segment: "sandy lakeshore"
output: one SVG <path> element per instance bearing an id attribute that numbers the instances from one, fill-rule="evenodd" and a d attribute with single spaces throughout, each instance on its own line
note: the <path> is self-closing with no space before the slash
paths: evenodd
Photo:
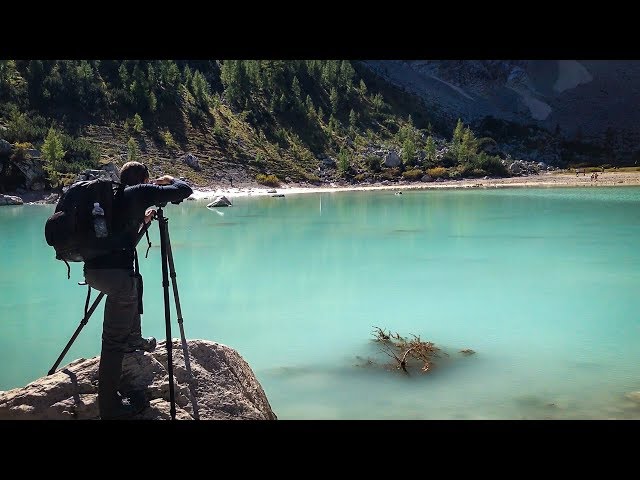
<path id="1" fill-rule="evenodd" d="M 453 180 L 426 183 L 422 182 L 409 182 L 403 181 L 386 185 L 380 184 L 368 184 L 355 185 L 344 183 L 334 183 L 324 186 L 310 186 L 295 184 L 284 184 L 277 188 L 260 185 L 243 185 L 231 188 L 227 185 L 193 186 L 194 192 L 190 198 L 195 200 L 210 199 L 223 195 L 229 198 L 251 196 L 260 196 L 302 194 L 306 193 L 387 190 L 399 191 L 405 190 L 488 188 L 557 187 L 583 187 L 587 188 L 609 186 L 640 186 L 640 171 L 621 171 L 611 170 L 600 174 L 597 181 L 591 180 L 590 174 L 580 174 L 560 172 L 549 172 L 521 177 Z M 50 195 L 51 191 L 31 191 L 24 193 L 7 193 L 22 198 L 25 204 L 37 204 L 46 203 L 44 199 Z"/>
<path id="2" fill-rule="evenodd" d="M 583 187 L 587 188 L 609 186 L 640 186 L 640 171 L 608 171 L 598 174 L 598 180 L 591 180 L 591 174 L 582 174 L 550 172 L 522 177 L 479 179 L 451 180 L 440 182 L 425 183 L 421 182 L 404 182 L 387 185 L 376 184 L 366 185 L 332 184 L 328 186 L 313 187 L 284 185 L 276 188 L 260 186 L 256 187 L 240 187 L 234 188 L 215 186 L 208 188 L 195 189 L 192 198 L 197 199 L 207 199 L 222 195 L 229 197 L 272 195 L 274 190 L 279 194 L 296 194 L 326 192 L 388 190 L 460 189 L 469 188 L 553 187 Z"/>

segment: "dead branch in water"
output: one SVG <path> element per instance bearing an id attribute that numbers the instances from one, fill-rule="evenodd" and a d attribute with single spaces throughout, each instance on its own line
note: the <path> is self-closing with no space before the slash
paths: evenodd
<path id="1" fill-rule="evenodd" d="M 373 341 L 380 343 L 380 350 L 395 361 L 389 366 L 401 370 L 409 375 L 409 370 L 412 365 L 417 365 L 425 373 L 431 371 L 435 366 L 434 359 L 440 358 L 442 355 L 449 356 L 432 342 L 424 341 L 419 336 L 412 334 L 408 337 L 403 337 L 397 332 L 393 333 L 380 327 L 373 327 Z M 466 356 L 475 353 L 472 349 L 464 349 L 459 352 Z M 374 364 L 370 360 L 369 365 Z"/>

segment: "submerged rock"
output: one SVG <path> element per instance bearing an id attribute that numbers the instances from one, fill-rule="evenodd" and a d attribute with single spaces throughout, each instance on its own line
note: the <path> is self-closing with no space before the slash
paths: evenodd
<path id="1" fill-rule="evenodd" d="M 193 376 L 191 391 L 189 385 L 190 377 L 184 359 L 182 344 L 177 338 L 172 341 L 176 419 L 194 419 L 196 415 L 202 420 L 273 420 L 277 419 L 261 386 L 250 367 L 242 357 L 232 348 L 212 341 L 188 340 L 189 365 Z M 77 359 L 51 375 L 43 377 L 25 386 L 0 393 L 0 420 L 73 419 L 95 419 L 99 418 L 97 398 L 98 367 L 100 356 L 89 359 Z M 131 419 L 170 419 L 169 379 L 167 369 L 166 342 L 160 342 L 153 353 L 138 351 L 124 356 L 121 390 L 143 392 L 145 400 L 145 409 Z"/>

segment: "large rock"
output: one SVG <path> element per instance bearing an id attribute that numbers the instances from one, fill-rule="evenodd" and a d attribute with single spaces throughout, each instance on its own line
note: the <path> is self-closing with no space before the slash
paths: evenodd
<path id="1" fill-rule="evenodd" d="M 4 195 L 0 194 L 0 206 L 11 205 L 23 205 L 23 201 L 22 198 L 16 196 L 12 196 Z"/>
<path id="2" fill-rule="evenodd" d="M 3 139 L 0 139 L 0 156 L 9 156 L 12 150 L 12 148 L 11 144 L 7 141 Z"/>
<path id="3" fill-rule="evenodd" d="M 24 175 L 26 190 L 33 190 L 34 185 L 38 188 L 40 184 L 43 184 L 45 180 L 45 173 L 43 167 L 43 161 L 39 158 L 31 158 L 28 154 L 24 159 L 20 160 L 13 159 L 12 162 L 20 171 Z"/>
<path id="4" fill-rule="evenodd" d="M 32 149 L 27 149 L 26 152 L 31 158 L 41 158 L 41 153 L 39 150 L 31 148 Z"/>
<path id="5" fill-rule="evenodd" d="M 182 158 L 183 161 L 190 167 L 197 171 L 200 171 L 201 169 L 198 158 L 194 155 L 191 153 L 186 153 Z"/>
<path id="6" fill-rule="evenodd" d="M 232 204 L 230 200 L 225 196 L 216 196 L 213 201 L 208 204 L 207 207 L 224 207 L 231 206 Z"/>
<path id="7" fill-rule="evenodd" d="M 194 419 L 197 415 L 200 420 L 273 420 L 277 419 L 261 386 L 250 367 L 242 357 L 232 348 L 212 341 L 198 340 L 187 341 L 189 364 L 193 377 L 188 374 L 180 340 L 174 339 L 172 343 L 176 419 Z M 80 359 L 72 362 L 51 375 L 43 377 L 23 387 L 0 393 L 0 420 L 73 419 L 98 419 L 97 390 L 99 356 L 89 359 Z M 166 342 L 160 342 L 154 353 L 136 352 L 124 356 L 121 386 L 122 391 L 143 391 L 145 400 L 145 409 L 132 419 L 170 419 L 170 403 L 167 365 Z"/>
<path id="8" fill-rule="evenodd" d="M 513 162 L 508 168 L 510 173 L 514 175 L 518 175 L 522 173 L 523 170 L 522 165 L 520 162 Z"/>
<path id="9" fill-rule="evenodd" d="M 387 167 L 396 167 L 400 165 L 401 164 L 401 160 L 397 152 L 393 151 L 391 151 L 385 155 L 384 160 L 384 166 Z"/>
<path id="10" fill-rule="evenodd" d="M 110 162 L 105 164 L 100 168 L 103 170 L 108 173 L 113 181 L 119 181 L 119 171 L 116 167 L 113 162 Z"/>
<path id="11" fill-rule="evenodd" d="M 119 182 L 119 174 L 112 161 L 98 169 L 87 169 L 79 173 L 75 181 L 76 182 L 88 180 L 94 180 L 100 178 L 117 182 Z"/>

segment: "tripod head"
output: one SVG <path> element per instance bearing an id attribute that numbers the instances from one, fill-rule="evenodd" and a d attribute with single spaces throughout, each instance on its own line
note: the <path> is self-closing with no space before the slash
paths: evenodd
<path id="1" fill-rule="evenodd" d="M 167 204 L 168 202 L 160 202 L 155 205 L 155 206 L 159 208 L 164 208 Z M 168 203 L 170 203 L 176 205 L 177 205 L 183 202 L 183 200 L 179 200 L 175 201 L 172 201 Z"/>

